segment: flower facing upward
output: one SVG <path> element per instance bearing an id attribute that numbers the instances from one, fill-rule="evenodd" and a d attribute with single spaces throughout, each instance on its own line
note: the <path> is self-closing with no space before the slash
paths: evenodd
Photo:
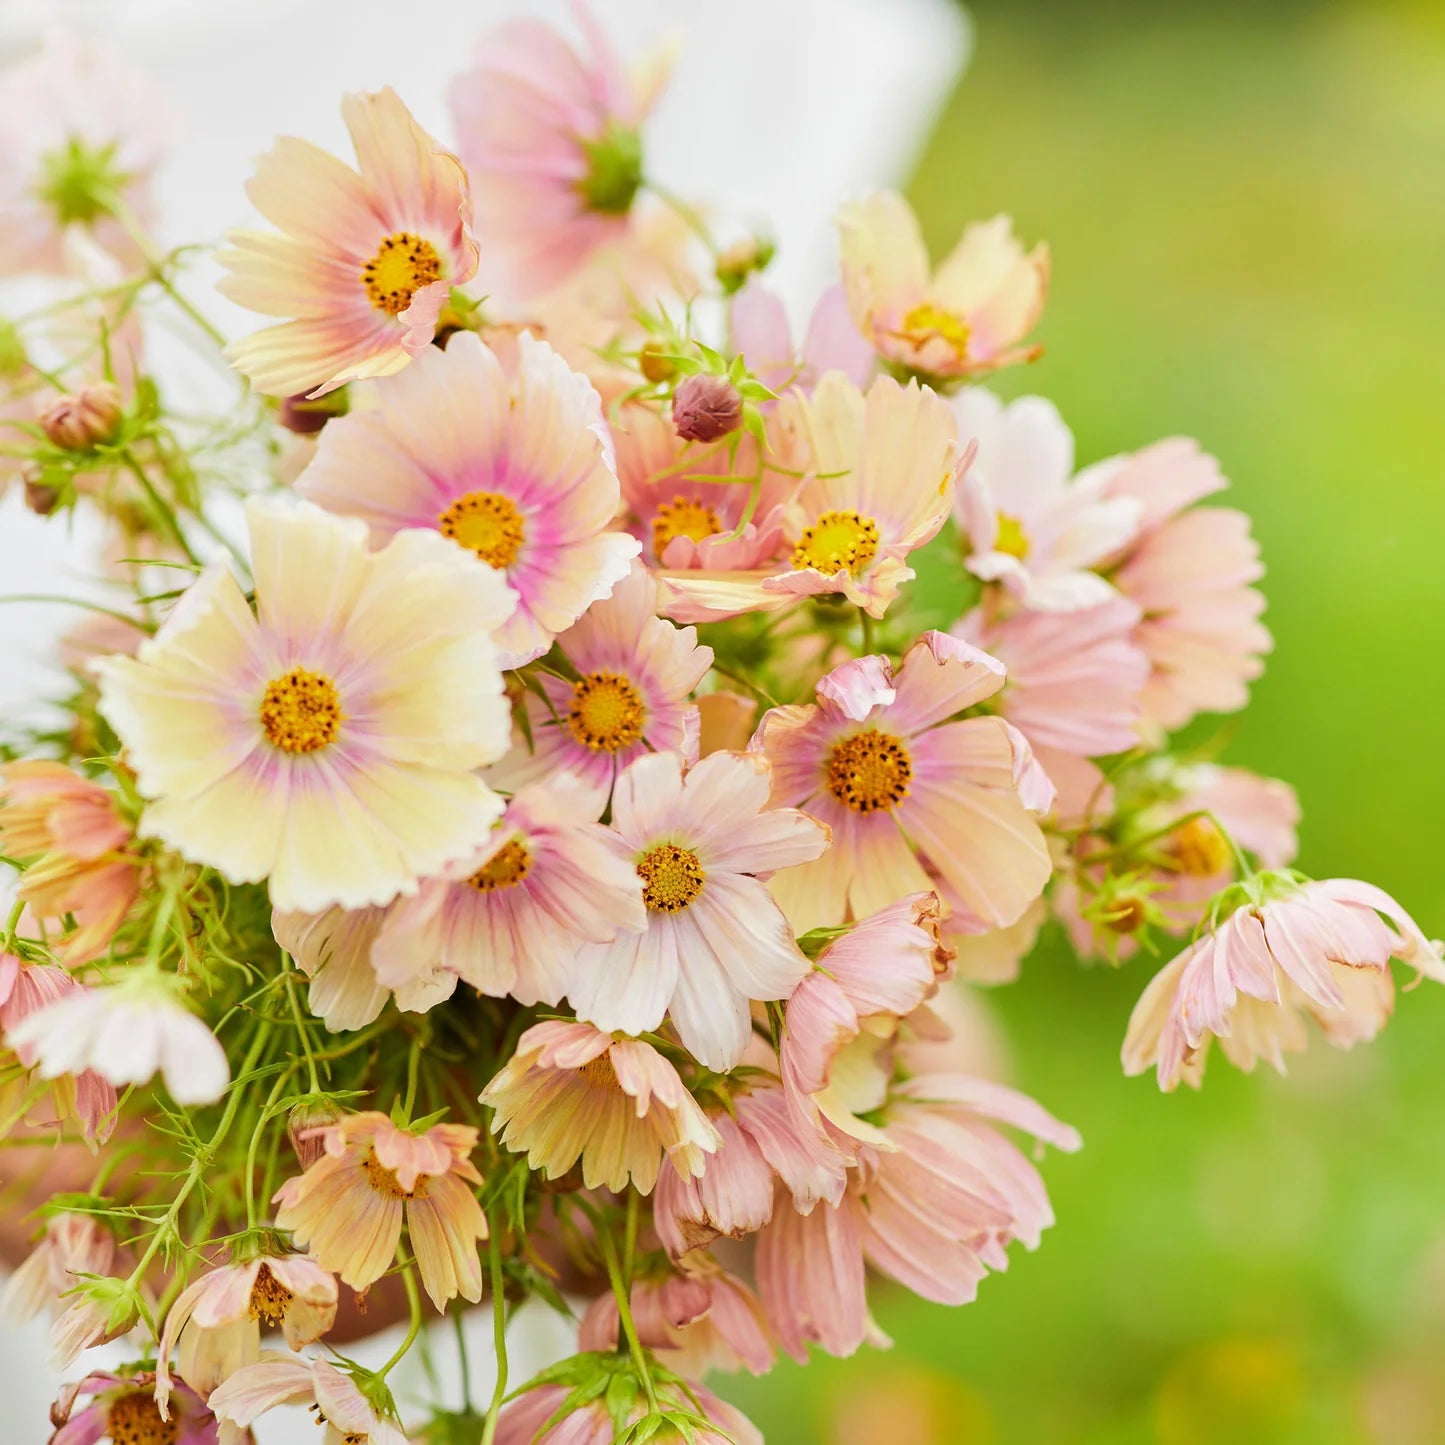
<path id="1" fill-rule="evenodd" d="M 227 354 L 259 391 L 275 396 L 318 395 L 354 379 L 394 374 L 431 344 L 441 308 L 451 288 L 472 278 L 478 251 L 471 233 L 471 202 L 462 164 L 420 128 L 396 93 L 388 88 L 376 93 L 349 95 L 341 109 L 357 155 L 357 171 L 305 140 L 284 136 L 260 161 L 247 189 L 254 206 L 283 233 L 237 230 L 217 258 L 229 273 L 218 286 L 232 301 L 264 315 L 290 318 L 231 345 Z"/>
<path id="2" fill-rule="evenodd" d="M 362 1393 L 353 1379 L 329 1363 L 275 1356 L 240 1368 L 210 1395 L 210 1406 L 217 1418 L 243 1430 L 271 1410 L 290 1403 L 310 1405 L 315 1423 L 325 1425 L 324 1435 L 318 1437 L 318 1445 L 407 1445 L 407 1435 L 392 1418 L 379 1413 Z M 240 1441 L 248 1437 L 239 1434 L 228 1438 Z"/>
<path id="3" fill-rule="evenodd" d="M 707 1156 L 719 1147 L 719 1137 L 670 1064 L 654 1047 L 638 1039 L 618 1039 L 585 1023 L 555 1020 L 536 1024 L 521 1036 L 513 1056 L 482 1092 L 481 1101 L 494 1109 L 493 1130 L 510 1150 L 527 1153 L 529 1165 L 552 1180 L 567 1173 L 580 1159 L 585 1187 L 622 1191 L 630 1181 L 643 1195 L 653 1191 L 664 1156 L 683 1178 L 702 1175 Z"/>
<path id="4" fill-rule="evenodd" d="M 362 517 L 374 544 L 380 545 L 405 527 L 438 530 L 466 553 L 503 573 L 518 596 L 517 610 L 494 635 L 505 667 L 516 667 L 537 657 L 594 602 L 609 594 L 641 547 L 632 536 L 607 530 L 620 505 L 611 447 L 595 390 L 547 346 L 523 334 L 511 374 L 474 334 L 454 335 L 444 351 L 430 347 L 406 372 L 377 384 L 372 407 L 328 424 L 295 490 L 331 511 Z"/>
<path id="5" fill-rule="evenodd" d="M 1002 689 L 1005 669 L 990 656 L 939 632 L 928 632 L 909 649 L 896 673 L 886 658 L 871 655 L 839 666 L 818 682 L 816 705 L 785 706 L 765 714 L 752 744 L 773 763 L 774 804 L 799 806 L 832 828 L 832 847 L 817 862 L 783 872 L 771 881 L 774 892 L 798 932 L 876 913 L 906 895 L 933 891 L 930 867 L 949 884 L 974 914 L 996 928 L 1014 922 L 1041 891 L 1052 870 L 1042 834 L 1019 793 L 1020 740 L 999 717 L 952 718 Z"/>
<path id="6" fill-rule="evenodd" d="M 479 845 L 503 804 L 473 772 L 506 750 L 509 717 L 488 628 L 502 624 L 513 600 L 499 576 L 435 533 L 402 531 L 380 552 L 368 553 L 364 525 L 305 504 L 252 500 L 248 507 L 259 613 L 253 615 L 231 573 L 221 564 L 204 573 L 137 657 L 101 661 L 101 710 L 117 730 L 148 805 L 140 826 L 194 860 L 210 864 L 233 882 L 269 881 L 272 901 L 280 910 L 310 910 L 384 902 Z"/>
<path id="7" fill-rule="evenodd" d="M 471 1126 L 439 1123 L 418 1135 L 396 1126 L 382 1113 L 371 1111 L 356 1114 L 314 1132 L 324 1145 L 323 1157 L 300 1175 L 288 1180 L 276 1194 L 278 1227 L 288 1229 L 323 1269 L 335 1271 L 352 1289 L 365 1290 L 392 1266 L 404 1217 L 424 1288 L 439 1311 L 457 1294 L 474 1303 L 481 1297 L 481 1270 L 476 1243 L 488 1237 L 488 1224 L 471 1186 L 483 1183 L 470 1158 L 479 1132 Z"/>
<path id="8" fill-rule="evenodd" d="M 581 951 L 568 996 L 580 1019 L 633 1034 L 657 1027 L 668 1014 L 688 1050 L 709 1068 L 726 1071 L 739 1062 L 751 1036 L 750 1001 L 785 999 L 809 968 L 782 913 L 759 876 L 817 859 L 827 846 L 827 829 L 794 807 L 769 808 L 770 768 L 760 755 L 722 751 L 710 755 L 686 771 L 677 753 L 659 753 L 638 760 L 620 777 L 613 795 L 613 822 L 642 880 L 648 928 Z"/>
<path id="9" fill-rule="evenodd" d="M 1228 1060 L 1248 1072 L 1261 1057 L 1283 1074 L 1285 1052 L 1301 1051 L 1308 1042 L 1302 1016 L 1312 1016 L 1330 1042 L 1343 1049 L 1375 1037 L 1393 1012 L 1394 986 L 1387 966 L 1393 957 L 1439 983 L 1445 980 L 1439 945 L 1429 942 L 1397 902 L 1375 886 L 1352 880 L 1324 880 L 1298 884 L 1266 875 L 1271 885 L 1187 948 L 1150 981 L 1131 1015 L 1123 1050 L 1124 1071 L 1133 1076 L 1154 1065 L 1161 1089 L 1173 1090 L 1181 1080 L 1199 1087 L 1210 1041 L 1217 1037 Z"/>
<path id="10" fill-rule="evenodd" d="M 954 380 L 1036 358 L 1042 347 L 1020 344 L 1039 320 L 1047 293 L 1049 261 L 1046 245 L 1024 254 L 1005 215 L 969 226 L 949 256 L 932 272 L 918 221 L 906 201 L 894 191 L 884 191 L 844 207 L 838 217 L 843 278 L 850 308 L 858 328 L 887 362 L 930 379 Z"/>

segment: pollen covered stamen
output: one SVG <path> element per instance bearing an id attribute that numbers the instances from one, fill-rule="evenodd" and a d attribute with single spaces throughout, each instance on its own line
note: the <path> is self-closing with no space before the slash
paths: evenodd
<path id="1" fill-rule="evenodd" d="M 377 1193 L 394 1200 L 425 1198 L 428 1191 L 429 1179 L 428 1175 L 418 1175 L 415 1188 L 410 1192 L 402 1188 L 396 1173 L 382 1164 L 378 1158 L 374 1147 L 368 1149 L 361 1162 L 362 1170 L 370 1187 Z"/>
<path id="2" fill-rule="evenodd" d="M 692 904 L 701 893 L 705 882 L 705 874 L 695 851 L 672 844 L 659 844 L 648 850 L 637 862 L 636 871 L 643 881 L 643 901 L 650 910 L 671 913 L 680 912 Z"/>
<path id="3" fill-rule="evenodd" d="M 339 693 L 329 677 L 297 667 L 268 684 L 258 712 L 265 736 L 275 747 L 293 754 L 312 753 L 335 742 L 344 716 L 341 710 Z"/>
<path id="4" fill-rule="evenodd" d="M 397 232 L 384 238 L 376 253 L 361 270 L 360 277 L 372 306 L 390 315 L 398 315 L 409 307 L 416 292 L 441 278 L 441 262 L 438 253 L 430 242 L 410 232 Z"/>
<path id="5" fill-rule="evenodd" d="M 484 893 L 507 889 L 520 883 L 528 874 L 531 864 L 531 858 L 526 844 L 519 839 L 513 838 L 506 843 L 487 863 L 467 880 L 470 887 Z"/>
<path id="6" fill-rule="evenodd" d="M 1192 877 L 1209 877 L 1225 872 L 1231 863 L 1229 844 L 1215 823 L 1207 817 L 1196 817 L 1190 819 L 1172 832 L 1162 847 L 1175 868 L 1180 872 Z"/>
<path id="7" fill-rule="evenodd" d="M 566 716 L 566 724 L 573 738 L 587 748 L 599 751 L 617 752 L 637 742 L 642 736 L 646 718 L 646 708 L 638 689 L 626 678 L 610 671 L 597 671 L 588 674 L 574 685 L 571 703 Z"/>
<path id="8" fill-rule="evenodd" d="M 279 1282 L 271 1272 L 267 1264 L 262 1262 L 252 1287 L 249 1305 L 249 1316 L 267 1328 L 276 1328 L 280 1326 L 294 1297 L 293 1292 Z"/>
<path id="9" fill-rule="evenodd" d="M 874 519 L 849 510 L 823 512 L 812 525 L 804 529 L 794 549 L 792 563 L 795 570 L 814 569 L 829 577 L 842 569 L 856 575 L 877 555 L 880 529 Z"/>
<path id="10" fill-rule="evenodd" d="M 505 569 L 515 561 L 526 537 L 525 517 L 510 498 L 500 493 L 475 491 L 458 498 L 439 515 L 438 525 L 441 532 L 495 568 Z"/>
<path id="11" fill-rule="evenodd" d="M 909 794 L 913 770 L 907 750 L 899 738 L 877 729 L 869 729 L 837 742 L 827 763 L 827 785 L 837 799 L 856 811 L 867 813 L 898 804 Z"/>
<path id="12" fill-rule="evenodd" d="M 175 1445 L 179 1438 L 181 1421 L 178 1413 L 173 1413 L 170 1422 L 163 1419 L 150 1389 L 138 1389 L 114 1399 L 109 1408 L 106 1423 L 106 1436 L 115 1445 Z"/>
<path id="13" fill-rule="evenodd" d="M 697 543 L 724 530 L 717 514 L 710 506 L 679 494 L 670 502 L 659 506 L 651 524 L 654 555 L 660 560 L 669 543 L 678 536 L 686 536 Z"/>
<path id="14" fill-rule="evenodd" d="M 616 1072 L 607 1051 L 582 1066 L 579 1072 L 590 1086 L 607 1091 L 614 1091 L 619 1087 Z"/>
<path id="15" fill-rule="evenodd" d="M 942 341 L 961 360 L 967 357 L 970 329 L 965 317 L 930 302 L 925 302 L 910 309 L 904 316 L 901 329 L 904 337 L 918 346 L 935 339 Z"/>

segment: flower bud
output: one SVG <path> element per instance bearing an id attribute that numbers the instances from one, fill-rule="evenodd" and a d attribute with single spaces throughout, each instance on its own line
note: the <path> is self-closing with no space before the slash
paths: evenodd
<path id="1" fill-rule="evenodd" d="M 297 394 L 284 398 L 280 404 L 277 419 L 282 427 L 298 435 L 307 436 L 318 434 L 331 418 L 346 414 L 349 409 L 349 399 L 346 388 L 342 387 L 320 398 L 309 398 L 304 394 Z"/>
<path id="2" fill-rule="evenodd" d="M 287 1131 L 294 1151 L 303 1170 L 310 1168 L 324 1154 L 324 1141 L 316 1131 L 337 1123 L 344 1116 L 344 1111 L 325 1095 L 311 1095 L 297 1103 L 291 1110 L 287 1120 Z"/>
<path id="3" fill-rule="evenodd" d="M 771 262 L 775 253 L 774 243 L 769 238 L 749 237 L 727 247 L 718 254 L 715 264 L 715 276 L 725 293 L 730 295 L 741 289 L 751 274 L 764 270 Z"/>
<path id="4" fill-rule="evenodd" d="M 643 377 L 650 382 L 659 383 L 670 381 L 676 375 L 676 364 L 668 348 L 662 342 L 651 340 L 644 344 L 639 353 L 639 369 Z"/>
<path id="5" fill-rule="evenodd" d="M 737 389 L 724 377 L 707 373 L 699 373 L 683 380 L 674 392 L 672 416 L 677 435 L 685 441 L 712 442 L 738 429 L 742 419 L 743 400 Z"/>
<path id="6" fill-rule="evenodd" d="M 26 469 L 23 477 L 24 499 L 26 507 L 33 513 L 39 516 L 49 516 L 58 506 L 61 494 L 59 489 L 43 480 L 44 473 L 38 467 Z"/>
<path id="7" fill-rule="evenodd" d="M 113 440 L 118 430 L 125 410 L 118 387 L 103 381 L 58 398 L 40 415 L 39 424 L 47 437 L 55 446 L 74 451 L 84 451 Z"/>

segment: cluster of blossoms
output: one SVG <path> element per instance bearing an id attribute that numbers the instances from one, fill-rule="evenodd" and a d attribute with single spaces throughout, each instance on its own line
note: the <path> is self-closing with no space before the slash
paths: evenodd
<path id="1" fill-rule="evenodd" d="M 1227 485 L 1212 457 L 1177 437 L 1076 470 L 1071 433 L 1045 399 L 999 400 L 979 379 L 1033 357 L 1049 266 L 1001 217 L 975 224 L 935 267 L 907 202 L 888 191 L 843 207 L 837 276 L 798 343 L 765 277 L 772 243 L 727 229 L 652 185 L 640 136 L 666 67 L 626 68 L 583 10 L 582 45 L 530 21 L 487 35 L 451 90 L 455 150 L 423 131 L 392 90 L 344 99 L 355 164 L 288 137 L 259 161 L 248 194 L 271 228 L 236 232 L 220 255 L 225 294 L 273 323 L 223 348 L 244 393 L 223 416 L 173 416 L 145 362 L 146 317 L 165 308 L 223 347 L 148 230 L 148 181 L 164 149 L 164 103 L 114 57 L 66 40 L 0 77 L 0 268 L 62 275 L 66 299 L 4 325 L 0 478 L 44 516 L 83 508 L 109 524 L 108 602 L 67 638 L 63 725 L 6 741 L 0 773 L 0 852 L 19 876 L 0 940 L 0 1094 L 5 1142 L 59 1141 L 28 1183 L 36 1239 L 4 1296 L 10 1318 L 53 1309 L 56 1366 L 68 1372 L 99 1342 L 127 1338 L 134 1361 L 65 1385 L 53 1409 L 56 1445 L 247 1442 L 277 1406 L 310 1405 L 329 1442 L 751 1442 L 761 1438 L 702 1378 L 883 1341 L 868 1304 L 881 1279 L 956 1306 L 1053 1221 L 1037 1157 L 1081 1140 L 1035 1101 L 976 1071 L 948 1023 L 963 989 L 1009 981 L 1051 915 L 1088 960 L 1176 954 L 1144 988 L 1122 1046 L 1125 1070 L 1198 1085 L 1212 1040 L 1243 1069 L 1306 1046 L 1309 1018 L 1338 1046 L 1372 1038 L 1393 1010 L 1392 959 L 1442 981 L 1440 949 L 1377 887 L 1293 872 L 1297 807 L 1289 787 L 1179 751 L 1169 735 L 1201 714 L 1239 709 L 1269 647 L 1247 518 L 1204 500 Z M 490 1404 L 403 1422 L 386 1378 L 429 1318 L 490 1296 L 498 1379 Z M 577 1318 L 578 1352 L 517 1386 L 504 1354 L 511 1308 L 535 1295 Z M 410 1317 L 401 1350 L 376 1372 L 337 1353 L 369 1297 L 374 1320 Z"/>

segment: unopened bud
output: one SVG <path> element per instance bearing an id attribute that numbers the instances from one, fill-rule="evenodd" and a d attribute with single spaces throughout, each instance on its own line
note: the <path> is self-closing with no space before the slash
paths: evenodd
<path id="1" fill-rule="evenodd" d="M 672 415 L 677 436 L 688 441 L 711 442 L 729 434 L 740 426 L 742 420 L 743 400 L 737 389 L 724 377 L 707 373 L 700 373 L 689 377 L 679 384 L 674 394 Z"/>
<path id="2" fill-rule="evenodd" d="M 302 393 L 286 397 L 280 404 L 277 420 L 282 427 L 298 435 L 306 436 L 318 434 L 331 418 L 346 414 L 349 408 L 349 401 L 344 387 L 318 398 L 309 398 Z"/>
<path id="3" fill-rule="evenodd" d="M 772 240 L 759 237 L 749 237 L 724 248 L 717 257 L 715 265 L 715 277 L 729 296 L 742 287 L 750 275 L 767 268 L 776 252 Z"/>
<path id="4" fill-rule="evenodd" d="M 38 421 L 47 438 L 56 446 L 73 451 L 85 451 L 112 440 L 118 432 L 125 411 L 118 387 L 102 381 L 60 397 L 42 413 Z"/>
<path id="5" fill-rule="evenodd" d="M 653 340 L 644 344 L 639 353 L 639 368 L 644 378 L 652 383 L 662 383 L 670 380 L 676 375 L 676 364 L 670 351 L 660 342 Z"/>
<path id="6" fill-rule="evenodd" d="M 294 1151 L 303 1170 L 308 1169 L 319 1160 L 324 1152 L 324 1141 L 318 1131 L 335 1124 L 343 1117 L 343 1110 L 325 1095 L 312 1095 L 302 1100 L 293 1107 L 287 1119 L 287 1131 Z"/>
<path id="7" fill-rule="evenodd" d="M 59 489 L 43 480 L 44 473 L 38 468 L 27 468 L 23 478 L 25 506 L 35 514 L 41 516 L 49 516 L 59 504 L 61 493 Z"/>

